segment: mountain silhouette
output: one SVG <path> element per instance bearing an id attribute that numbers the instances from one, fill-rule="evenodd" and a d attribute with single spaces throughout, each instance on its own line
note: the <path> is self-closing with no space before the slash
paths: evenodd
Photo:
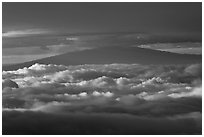
<path id="1" fill-rule="evenodd" d="M 112 46 L 110 47 L 103 47 L 91 49 L 80 51 L 71 52 L 63 54 L 45 58 L 32 61 L 18 64 L 15 64 L 3 66 L 3 70 L 14 70 L 25 67 L 28 67 L 36 63 L 47 64 L 68 65 L 73 65 L 92 64 L 101 64 L 122 63 L 132 63 L 148 65 L 152 64 L 153 65 L 157 65 L 178 64 L 184 64 L 201 63 L 202 61 L 202 55 L 198 55 L 180 54 L 161 51 L 136 47 L 120 47 Z"/>

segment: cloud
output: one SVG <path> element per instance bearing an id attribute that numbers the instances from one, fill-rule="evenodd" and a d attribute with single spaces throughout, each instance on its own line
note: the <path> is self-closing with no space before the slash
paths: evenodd
<path id="1" fill-rule="evenodd" d="M 189 97 L 193 96 L 198 97 L 202 97 L 202 87 L 198 87 L 194 88 L 191 92 L 187 92 L 173 93 L 167 96 L 169 96 L 174 98 Z"/>
<path id="2" fill-rule="evenodd" d="M 142 45 L 137 46 L 137 47 L 144 48 L 152 49 L 157 50 L 170 52 L 184 54 L 202 54 L 202 43 L 198 42 L 180 42 L 178 43 L 157 43 Z"/>
<path id="3" fill-rule="evenodd" d="M 189 74 L 189 75 L 201 77 L 202 75 L 202 65 L 200 64 L 194 64 L 192 65 L 188 65 L 190 66 L 186 67 L 184 71 L 185 71 L 185 73 Z"/>
<path id="4" fill-rule="evenodd" d="M 67 67 L 62 65 L 56 65 L 50 64 L 48 65 L 40 64 L 37 63 L 33 65 L 27 68 L 27 67 L 22 68 L 24 69 L 20 69 L 13 71 L 5 71 L 1 72 L 3 73 L 3 78 L 19 78 L 17 77 L 25 78 L 29 76 L 37 77 L 38 76 L 46 75 L 48 73 L 53 73 L 67 69 Z"/>
<path id="5" fill-rule="evenodd" d="M 26 30 L 17 30 L 5 32 L 2 34 L 2 37 L 5 38 L 20 37 L 23 37 L 33 35 L 46 34 L 51 33 L 49 31 L 40 29 L 28 29 Z"/>
<path id="6" fill-rule="evenodd" d="M 73 128 L 73 132 L 61 132 L 57 129 L 53 129 L 53 132 L 62 134 L 65 133 L 76 133 L 75 130 L 80 129 L 81 133 L 83 128 L 79 127 L 79 122 L 84 120 L 85 124 L 86 118 L 92 121 L 98 119 L 95 124 L 100 125 L 98 128 L 102 129 L 103 122 L 113 121 L 111 123 L 113 130 L 112 134 L 116 134 L 117 130 L 119 135 L 123 133 L 132 134 L 146 134 L 150 133 L 159 134 L 201 134 L 201 127 L 197 122 L 201 119 L 202 107 L 202 89 L 201 64 L 177 65 L 165 65 L 161 66 L 132 64 L 76 65 L 78 66 L 68 66 L 48 64 L 35 64 L 30 67 L 12 71 L 2 71 L 3 82 L 8 81 L 8 86 L 4 86 L 2 97 L 3 113 L 5 113 L 4 118 L 7 123 L 3 122 L 5 128 L 11 129 L 9 133 L 16 133 L 12 124 L 13 122 L 9 116 L 16 115 L 22 118 L 15 120 L 27 119 L 27 122 L 32 125 L 33 121 L 29 119 L 33 116 L 40 121 L 46 117 L 61 119 L 65 118 L 70 119 L 76 119 L 72 124 L 76 125 L 76 129 L 67 123 L 62 129 Z M 102 131 L 93 132 L 86 128 L 87 134 L 102 133 L 109 133 L 109 128 Z M 116 126 L 122 124 L 119 121 L 126 123 L 123 130 Z M 61 122 L 53 120 L 51 123 L 58 123 L 59 127 L 64 126 Z M 27 132 L 19 131 L 20 134 L 33 133 L 32 128 Z M 167 128 L 170 121 L 172 130 Z M 166 127 L 163 132 L 159 129 L 164 126 Z M 38 127 L 43 129 L 42 133 L 47 133 L 43 127 Z M 159 124 L 157 127 L 149 126 Z M 27 127 L 22 124 L 22 129 Z M 180 130 L 175 129 L 175 124 Z M 94 127 L 91 122 L 90 127 Z M 150 128 L 145 129 L 146 125 Z M 92 115 L 97 117 L 91 118 Z M 15 84 L 18 88 L 12 85 Z M 45 126 L 47 121 L 44 121 Z M 134 122 L 139 123 L 134 125 Z M 53 128 L 58 126 L 53 125 Z M 76 113 L 78 116 L 74 116 Z M 110 116 L 112 118 L 106 118 Z"/>

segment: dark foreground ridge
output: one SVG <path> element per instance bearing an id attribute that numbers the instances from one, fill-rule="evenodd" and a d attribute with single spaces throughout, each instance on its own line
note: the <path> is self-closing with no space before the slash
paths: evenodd
<path id="1" fill-rule="evenodd" d="M 72 65 L 91 64 L 101 64 L 122 63 L 134 63 L 146 65 L 149 64 L 159 65 L 172 64 L 184 64 L 201 63 L 202 61 L 202 55 L 198 55 L 180 54 L 167 52 L 148 49 L 146 49 L 135 47 L 101 47 L 103 48 L 98 48 L 80 51 L 68 53 L 41 59 L 23 63 L 20 64 L 10 65 L 3 66 L 3 70 L 14 70 L 25 67 L 28 67 L 36 63 L 47 64 L 68 65 Z"/>
<path id="2" fill-rule="evenodd" d="M 201 128 L 198 128 L 196 124 L 192 118 L 181 119 L 173 120 L 166 118 L 154 118 L 150 117 L 148 118 L 128 115 L 114 114 L 109 115 L 107 114 L 71 114 L 73 113 L 67 114 L 53 114 L 37 112 L 27 112 L 9 111 L 11 112 L 4 111 L 2 115 L 3 115 L 3 129 L 2 134 L 5 135 L 190 135 L 192 134 L 197 135 L 201 135 Z M 10 123 L 11 120 L 13 124 Z"/>

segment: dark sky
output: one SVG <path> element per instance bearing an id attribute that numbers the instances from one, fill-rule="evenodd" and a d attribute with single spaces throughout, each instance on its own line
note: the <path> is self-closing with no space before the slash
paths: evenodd
<path id="1" fill-rule="evenodd" d="M 160 3 L 156 2 L 152 3 L 137 3 L 139 2 L 131 3 L 106 3 L 98 2 L 96 3 L 3 3 L 3 31 L 23 30 L 28 29 L 38 28 L 71 33 L 80 32 L 107 32 L 130 31 L 140 32 L 161 33 L 202 33 L 202 3 Z"/>

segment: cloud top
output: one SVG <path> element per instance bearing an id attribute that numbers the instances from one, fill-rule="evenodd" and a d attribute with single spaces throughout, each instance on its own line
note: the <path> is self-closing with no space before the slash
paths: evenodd
<path id="1" fill-rule="evenodd" d="M 47 64 L 35 64 L 30 67 L 12 71 L 3 71 L 3 112 L 8 114 L 13 113 L 16 115 L 24 114 L 22 116 L 29 119 L 29 117 L 33 115 L 35 116 L 39 115 L 43 117 L 46 115 L 49 117 L 64 117 L 64 115 L 70 114 L 70 116 L 65 116 L 69 119 L 72 114 L 76 114 L 82 115 L 78 118 L 87 117 L 89 114 L 98 116 L 102 119 L 109 120 L 113 119 L 114 125 L 119 122 L 116 120 L 133 119 L 139 121 L 141 130 L 144 130 L 145 125 L 156 123 L 161 120 L 160 127 L 172 122 L 172 129 L 174 124 L 186 129 L 185 132 L 177 132 L 175 133 L 186 134 L 192 132 L 196 133 L 200 132 L 199 121 L 201 119 L 202 105 L 202 84 L 201 86 L 202 77 L 201 64 L 179 65 L 164 65 L 158 66 L 154 65 L 124 64 L 85 65 L 69 66 Z M 188 131 L 189 126 L 183 126 L 189 122 L 188 121 L 194 125 L 193 129 Z M 123 117 L 122 119 L 112 118 L 108 119 L 104 118 L 112 115 L 118 117 Z M 178 119 L 185 122 L 185 124 L 173 123 Z M 154 129 L 155 133 L 161 133 L 152 127 L 146 130 Z M 4 123 L 5 127 L 11 128 L 12 126 Z M 5 119 L 10 119 L 9 117 L 5 115 Z M 130 121 L 130 125 L 134 124 Z"/>

